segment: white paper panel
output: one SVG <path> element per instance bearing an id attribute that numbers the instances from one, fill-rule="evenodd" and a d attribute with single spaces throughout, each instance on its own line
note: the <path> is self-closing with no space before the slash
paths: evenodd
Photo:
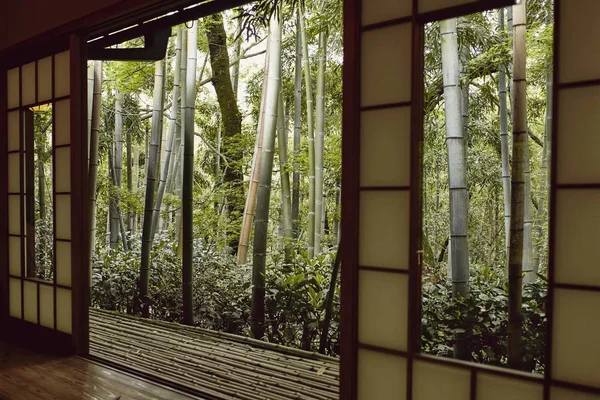
<path id="1" fill-rule="evenodd" d="M 362 0 L 362 24 L 367 25 L 375 23 L 382 22 L 412 15 L 412 0 Z"/>
<path id="2" fill-rule="evenodd" d="M 35 97 L 35 76 L 36 78 L 35 69 L 35 62 L 33 62 L 22 66 L 21 70 L 22 78 L 21 82 L 22 86 L 21 101 L 22 105 L 28 105 L 32 104 L 36 102 Z"/>
<path id="3" fill-rule="evenodd" d="M 554 312 L 552 354 L 552 377 L 559 380 L 591 386 L 600 387 L 600 370 L 599 366 L 600 354 L 600 342 L 597 337 L 600 330 L 600 318 L 598 318 L 600 307 L 600 292 L 595 292 L 560 289 L 555 289 L 554 300 Z"/>
<path id="4" fill-rule="evenodd" d="M 71 246 L 70 242 L 56 241 L 56 275 L 57 283 L 64 286 L 71 286 Z"/>
<path id="5" fill-rule="evenodd" d="M 576 391 L 559 387 L 552 387 L 550 393 L 550 400 L 600 400 L 600 394 L 594 394 Z"/>
<path id="6" fill-rule="evenodd" d="M 21 307 L 21 280 L 19 279 L 9 278 L 9 312 L 10 316 L 21 319 L 22 310 Z"/>
<path id="7" fill-rule="evenodd" d="M 359 235 L 359 265 L 408 270 L 409 220 L 409 191 L 363 191 L 360 196 Z"/>
<path id="8" fill-rule="evenodd" d="M 363 349 L 358 349 L 358 362 L 357 371 L 358 379 L 357 386 L 358 400 L 402 400 L 406 399 L 406 376 L 407 372 L 406 359 L 402 357 L 386 354 Z"/>
<path id="9" fill-rule="evenodd" d="M 14 68 L 7 71 L 7 108 L 14 108 L 19 106 L 19 68 Z"/>
<path id="10" fill-rule="evenodd" d="M 359 274 L 358 303 L 358 338 L 360 343 L 372 345 L 395 350 L 407 351 L 408 309 L 408 274 L 403 274 L 360 270 Z"/>
<path id="11" fill-rule="evenodd" d="M 443 9 L 474 2 L 477 0 L 419 0 L 419 13 L 421 13 Z"/>
<path id="12" fill-rule="evenodd" d="M 569 0 L 561 2 L 560 13 L 559 49 L 560 53 L 559 66 L 560 82 L 568 82 L 595 79 L 600 78 L 600 52 L 592 50 L 600 48 L 600 32 L 597 17 L 600 13 L 600 2 L 596 0 Z"/>
<path id="13" fill-rule="evenodd" d="M 361 87 L 361 106 L 369 106 L 409 101 L 411 97 L 411 85 L 412 23 L 405 24 L 364 32 L 362 36 Z"/>
<path id="14" fill-rule="evenodd" d="M 21 237 L 8 236 L 8 241 L 9 249 L 8 247 L 9 255 L 9 273 L 14 276 L 21 276 Z"/>
<path id="15" fill-rule="evenodd" d="M 54 156 L 55 170 L 54 183 L 56 192 L 71 192 L 71 186 L 70 151 L 70 147 L 62 147 L 60 148 L 56 148 Z"/>
<path id="16" fill-rule="evenodd" d="M 55 219 L 56 225 L 55 230 L 57 239 L 62 239 L 71 240 L 71 195 L 66 195 L 56 195 L 55 198 L 56 203 L 55 206 L 55 210 L 56 214 Z"/>
<path id="17" fill-rule="evenodd" d="M 66 51 L 55 55 L 55 91 L 54 96 L 59 97 L 66 96 L 70 94 L 70 60 L 69 51 Z"/>
<path id="18" fill-rule="evenodd" d="M 20 184 L 20 153 L 9 153 L 8 156 L 8 193 L 20 193 L 21 189 Z"/>
<path id="19" fill-rule="evenodd" d="M 600 160 L 595 152 L 588 149 L 600 148 L 600 132 L 590 128 L 600 125 L 600 86 L 574 89 L 564 89 L 560 91 L 559 98 L 558 136 L 560 141 L 557 151 L 557 161 L 558 165 L 557 174 L 558 183 L 600 183 Z"/>
<path id="20" fill-rule="evenodd" d="M 24 287 L 23 286 L 24 293 L 24 319 L 29 322 L 36 323 L 38 322 L 37 317 L 37 284 L 33 282 L 27 281 L 23 281 Z"/>
<path id="21" fill-rule="evenodd" d="M 53 112 L 55 119 L 55 124 L 53 133 L 54 135 L 54 145 L 64 145 L 70 143 L 70 100 L 65 100 L 59 101 L 54 104 Z"/>
<path id="22" fill-rule="evenodd" d="M 48 285 L 40 284 L 40 325 L 50 328 L 54 329 L 54 296 L 53 287 Z"/>
<path id="23" fill-rule="evenodd" d="M 541 379 L 537 382 L 526 381 L 502 376 L 482 373 L 477 373 L 477 400 L 543 400 L 543 380 Z"/>
<path id="24" fill-rule="evenodd" d="M 362 112 L 361 116 L 360 167 L 360 185 L 365 186 L 410 186 L 410 107 L 395 108 Z"/>
<path id="25" fill-rule="evenodd" d="M 20 149 L 20 145 L 19 140 L 20 140 L 19 123 L 19 119 L 20 111 L 15 111 L 9 112 L 7 116 L 8 120 L 8 146 L 7 151 L 15 151 Z"/>
<path id="26" fill-rule="evenodd" d="M 21 235 L 21 223 L 20 200 L 20 195 L 8 195 L 8 226 L 9 234 L 17 235 Z"/>
<path id="27" fill-rule="evenodd" d="M 46 58 L 38 60 L 38 101 L 46 101 L 52 99 L 52 57 L 46 57 Z"/>
<path id="28" fill-rule="evenodd" d="M 56 326 L 57 330 L 70 334 L 72 331 L 72 322 L 71 311 L 72 307 L 71 300 L 71 290 L 60 288 L 56 288 Z"/>
<path id="29" fill-rule="evenodd" d="M 600 239 L 600 190 L 579 190 L 569 189 L 567 190 L 558 190 L 557 197 L 557 203 L 555 254 L 555 282 L 562 283 L 596 285 L 600 286 L 600 270 L 598 266 L 597 259 L 589 250 L 597 247 Z"/>
<path id="30" fill-rule="evenodd" d="M 413 400 L 429 400 L 433 399 L 456 400 L 464 400 L 469 399 L 470 393 L 470 371 L 466 369 L 436 364 L 419 360 L 415 360 L 413 366 Z"/>

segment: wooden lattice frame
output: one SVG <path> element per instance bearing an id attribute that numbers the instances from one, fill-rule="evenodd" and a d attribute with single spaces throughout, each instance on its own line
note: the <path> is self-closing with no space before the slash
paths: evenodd
<path id="1" fill-rule="evenodd" d="M 379 0 L 346 0 L 345 22 L 342 225 L 342 336 L 341 399 L 378 398 L 466 398 L 477 399 L 513 396 L 524 399 L 542 399 L 592 398 L 600 393 L 600 376 L 597 368 L 589 368 L 585 379 L 568 375 L 563 368 L 561 379 L 557 377 L 556 347 L 556 289 L 576 291 L 580 293 L 600 292 L 600 284 L 590 285 L 556 282 L 556 252 L 564 246 L 557 239 L 556 221 L 561 215 L 557 209 L 557 190 L 600 190 L 600 177 L 595 181 L 575 184 L 556 181 L 561 154 L 557 151 L 560 138 L 560 109 L 558 91 L 581 86 L 600 86 L 600 73 L 587 81 L 563 83 L 554 86 L 553 132 L 559 132 L 553 143 L 550 219 L 550 249 L 546 370 L 544 377 L 420 354 L 420 325 L 421 269 L 419 255 L 421 231 L 421 160 L 423 129 L 423 36 L 425 23 L 511 5 L 510 0 L 454 0 L 448 1 L 426 0 L 387 1 Z M 366 135 L 372 140 L 382 140 L 379 151 L 396 146 L 398 157 L 403 158 L 406 147 L 410 149 L 410 160 L 403 160 L 403 168 L 410 172 L 387 174 L 391 184 L 364 184 L 369 168 L 362 163 L 382 163 L 374 158 L 360 153 L 373 150 L 361 144 L 361 136 Z M 591 0 L 576 2 L 555 0 L 555 75 L 560 76 L 558 61 L 561 55 L 560 37 L 577 34 L 573 25 L 561 32 L 561 13 L 566 6 L 595 16 L 586 9 L 599 7 Z M 364 122 L 366 113 L 379 112 L 379 118 L 367 116 L 368 121 L 387 119 L 382 110 L 410 109 L 410 123 L 399 117 L 385 125 L 396 136 L 393 140 L 377 131 L 383 126 Z M 367 223 L 361 222 L 361 215 L 367 214 L 369 220 L 378 216 L 370 199 L 365 206 L 365 193 L 382 199 L 378 208 L 387 208 L 389 221 L 380 218 L 375 225 L 385 233 L 379 234 Z M 396 256 L 408 257 L 408 264 L 390 264 L 391 258 L 371 256 L 377 251 L 386 251 L 395 244 L 405 250 L 394 249 Z M 410 72 L 392 57 L 394 51 L 412 55 Z M 367 273 L 376 279 L 377 296 L 364 281 Z M 397 210 L 402 194 L 389 202 L 383 198 L 408 192 L 409 204 L 404 200 Z M 372 64 L 397 63 L 389 69 L 374 69 Z M 591 31 L 597 31 L 595 44 L 600 41 L 600 29 L 590 22 Z M 388 228 L 390 223 L 404 223 L 402 231 Z M 596 360 L 600 350 L 592 343 L 590 347 Z M 378 47 L 385 47 L 385 59 L 376 53 Z M 407 280 L 394 278 L 400 275 L 408 277 L 408 289 L 403 282 Z M 600 300 L 589 297 L 590 304 L 599 304 Z M 404 38 L 409 36 L 411 45 L 409 50 Z M 384 300 L 378 303 L 370 299 L 378 296 Z M 385 246 L 374 247 L 378 241 L 384 241 Z M 584 332 L 583 319 L 576 319 Z M 600 59 L 593 59 L 594 65 L 600 67 Z M 571 69 L 578 70 L 577 64 L 570 62 Z M 398 282 L 395 287 L 388 282 L 394 279 Z M 587 54 L 583 52 L 578 56 L 585 60 Z M 580 358 L 592 357 L 579 352 Z M 400 90 L 404 96 L 393 97 Z M 382 38 L 373 39 L 378 31 Z M 380 86 L 374 93 L 372 85 Z M 375 101 L 378 96 L 385 101 Z"/>

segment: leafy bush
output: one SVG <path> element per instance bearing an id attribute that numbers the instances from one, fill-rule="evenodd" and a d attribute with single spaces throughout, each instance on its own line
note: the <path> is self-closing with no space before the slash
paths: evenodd
<path id="1" fill-rule="evenodd" d="M 299 255 L 295 263 L 288 265 L 280 265 L 280 260 L 276 259 L 266 270 L 266 295 L 265 299 L 266 327 L 265 333 L 267 340 L 306 350 L 318 350 L 320 337 L 325 313 L 324 309 L 330 282 L 333 261 L 336 253 L 323 253 L 310 260 L 304 255 Z M 339 311 L 339 300 L 340 290 L 338 278 L 334 298 L 332 319 L 329 327 L 327 353 L 332 354 L 339 354 Z"/>
<path id="2" fill-rule="evenodd" d="M 283 266 L 277 253 L 266 269 L 266 295 L 265 299 L 266 315 L 266 340 L 290 346 L 313 350 L 318 349 L 322 321 L 334 254 L 323 254 L 310 261 L 301 255 L 295 264 Z M 249 327 L 251 291 L 251 264 L 239 266 L 232 257 L 221 252 L 200 240 L 195 240 L 193 262 L 194 316 L 197 326 L 247 336 L 251 335 Z M 99 246 L 93 265 L 92 278 L 92 306 L 132 314 L 137 313 L 140 253 L 139 240 L 137 236 L 133 241 L 135 245 L 128 252 Z M 181 262 L 174 244 L 168 240 L 168 235 L 156 235 L 153 248 L 149 290 L 150 318 L 178 322 L 182 319 Z M 339 312 L 339 279 L 334 300 L 334 311 L 329 330 L 329 352 L 337 355 L 339 344 Z"/>
<path id="3" fill-rule="evenodd" d="M 474 362 L 499 366 L 505 366 L 507 361 L 508 319 L 508 293 L 506 283 L 499 272 L 494 272 L 488 268 L 483 268 L 470 278 L 470 294 L 468 298 L 453 299 L 451 283 L 446 280 L 442 283 L 430 282 L 423 283 L 422 298 L 422 351 L 429 354 L 452 358 L 455 341 L 455 333 L 466 331 L 468 338 L 468 349 Z M 547 291 L 545 282 L 540 278 L 537 282 L 525 286 L 523 294 L 523 330 L 522 341 L 524 370 L 543 373 L 546 325 L 545 300 Z"/>

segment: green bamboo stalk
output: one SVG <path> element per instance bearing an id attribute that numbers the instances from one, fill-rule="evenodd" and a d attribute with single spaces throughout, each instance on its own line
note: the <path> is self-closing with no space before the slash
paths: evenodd
<path id="1" fill-rule="evenodd" d="M 313 113 L 313 100 L 312 83 L 310 69 L 310 62 L 308 50 L 308 42 L 306 28 L 304 4 L 300 3 L 299 5 L 301 38 L 303 50 L 302 59 L 306 94 L 307 112 L 308 150 L 309 200 L 308 235 L 308 257 L 313 259 L 315 251 L 315 209 L 316 203 L 315 172 L 315 147 Z"/>
<path id="2" fill-rule="evenodd" d="M 183 175 L 182 198 L 182 230 L 183 284 L 183 322 L 188 325 L 193 325 L 193 289 L 192 285 L 193 273 L 193 198 L 194 164 L 194 132 L 195 124 L 194 120 L 196 91 L 196 69 L 197 47 L 198 24 L 195 20 L 192 27 L 187 31 L 187 64 L 185 118 Z"/>
<path id="3" fill-rule="evenodd" d="M 250 323 L 253 336 L 260 339 L 264 336 L 264 330 L 265 306 L 264 302 L 265 294 L 265 275 L 267 251 L 267 242 L 272 173 L 273 167 L 273 158 L 276 130 L 277 111 L 280 86 L 281 68 L 281 28 L 277 13 L 274 13 L 270 21 L 269 44 L 269 59 L 267 97 L 265 103 L 265 128 L 259 176 L 259 184 L 257 194 L 257 200 L 253 254 L 251 313 Z"/>
<path id="4" fill-rule="evenodd" d="M 163 105 L 164 68 L 165 63 L 164 59 L 159 61 L 155 62 L 155 74 L 153 104 L 152 134 L 149 146 L 149 155 L 146 180 L 145 206 L 142 233 L 142 242 L 140 272 L 140 297 L 142 314 L 145 318 L 149 316 L 148 291 L 150 271 L 150 252 L 152 244 L 151 234 L 152 226 L 152 218 L 156 180 L 159 146 L 162 134 L 161 125 Z"/>

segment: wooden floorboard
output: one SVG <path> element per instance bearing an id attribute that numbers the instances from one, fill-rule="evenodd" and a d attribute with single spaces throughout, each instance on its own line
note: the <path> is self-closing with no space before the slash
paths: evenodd
<path id="1" fill-rule="evenodd" d="M 121 400 L 132 399 L 171 399 L 176 400 L 193 398 L 145 380 L 139 379 L 111 368 L 106 367 L 79 357 L 57 357 L 37 353 L 0 341 L 0 400 L 56 400 L 107 399 Z"/>

